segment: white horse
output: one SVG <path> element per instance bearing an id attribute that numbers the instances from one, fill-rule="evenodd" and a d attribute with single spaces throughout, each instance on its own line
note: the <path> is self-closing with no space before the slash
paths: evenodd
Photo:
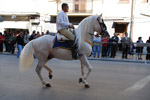
<path id="1" fill-rule="evenodd" d="M 34 52 L 38 60 L 38 65 L 37 63 L 36 71 L 41 81 L 44 86 L 49 87 L 51 86 L 48 82 L 44 81 L 41 75 L 41 70 L 43 66 L 49 73 L 49 78 L 51 79 L 53 75 L 52 76 L 52 71 L 46 64 L 46 62 L 53 58 L 55 58 L 65 60 L 74 60 L 72 57 L 71 51 L 66 49 L 60 48 L 51 48 L 53 47 L 53 43 L 54 37 L 47 35 L 45 35 L 29 42 L 24 48 L 21 53 L 20 58 L 20 65 L 19 65 L 21 70 L 25 70 L 32 66 L 34 60 L 33 55 Z M 92 51 L 92 47 L 93 37 L 95 31 L 100 33 L 106 31 L 106 27 L 101 16 L 91 16 L 82 20 L 79 25 L 77 29 L 75 29 L 76 35 L 78 41 L 77 42 L 79 48 L 79 52 L 81 55 L 79 58 L 79 59 L 81 63 L 81 70 L 82 78 L 79 79 L 79 82 L 84 84 L 85 87 L 89 88 L 88 82 L 86 80 L 88 77 L 92 69 L 92 67 L 89 63 L 87 57 L 88 56 L 90 55 Z M 84 72 L 84 68 L 85 66 L 88 70 L 87 74 L 85 76 Z"/>

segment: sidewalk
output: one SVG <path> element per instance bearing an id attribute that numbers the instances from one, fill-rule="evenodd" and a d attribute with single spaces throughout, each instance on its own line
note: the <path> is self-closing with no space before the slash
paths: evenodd
<path id="1" fill-rule="evenodd" d="M 137 63 L 141 63 L 150 64 L 150 61 L 146 60 L 145 59 L 145 55 L 142 56 L 143 60 L 138 60 L 136 59 L 136 55 L 131 56 L 129 55 L 128 54 L 128 59 L 122 59 L 121 53 L 117 53 L 115 58 L 105 58 L 107 57 L 101 58 L 102 57 L 98 58 L 94 58 L 93 55 L 90 57 L 88 57 L 88 60 L 95 60 L 104 61 L 108 61 L 121 62 L 126 62 Z M 13 54 L 6 52 L 1 53 L 0 51 L 0 55 L 9 55 L 16 56 L 16 52 L 15 54 Z"/>
<path id="2" fill-rule="evenodd" d="M 103 57 L 97 58 L 95 57 L 94 59 L 93 55 L 90 57 L 88 57 L 88 60 L 94 60 L 107 61 L 121 62 L 128 62 L 137 63 L 141 63 L 150 64 L 150 59 L 149 61 L 145 59 L 146 57 L 146 55 L 143 55 L 142 58 L 144 60 L 137 60 L 137 59 L 136 55 L 130 56 L 132 55 L 128 55 L 128 59 L 122 59 L 122 54 L 119 52 L 117 53 L 115 58 L 106 57 L 102 58 Z"/>

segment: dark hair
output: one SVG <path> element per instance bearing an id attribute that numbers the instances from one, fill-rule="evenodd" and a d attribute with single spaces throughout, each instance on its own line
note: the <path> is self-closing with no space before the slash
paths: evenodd
<path id="1" fill-rule="evenodd" d="M 67 3 L 63 3 L 62 5 L 62 9 L 67 6 L 69 5 Z"/>
<path id="2" fill-rule="evenodd" d="M 0 34 L 1 35 L 2 35 L 1 31 Z"/>
<path id="3" fill-rule="evenodd" d="M 137 38 L 140 40 L 141 40 L 142 37 Z"/>

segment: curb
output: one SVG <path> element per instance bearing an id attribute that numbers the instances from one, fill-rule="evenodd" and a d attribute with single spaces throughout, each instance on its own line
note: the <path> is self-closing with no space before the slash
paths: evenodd
<path id="1" fill-rule="evenodd" d="M 150 64 L 150 61 L 144 60 L 138 60 L 128 59 L 124 59 L 110 58 L 94 58 L 88 57 L 88 60 L 93 60 L 102 61 L 106 61 L 119 62 L 124 62 L 137 63 L 141 63 Z M 0 55 L 9 55 L 16 56 L 16 54 L 6 53 L 0 53 Z"/>
<path id="2" fill-rule="evenodd" d="M 88 58 L 88 60 L 92 60 L 105 61 L 113 61 L 117 62 L 115 61 L 120 62 L 126 62 L 137 63 L 141 63 L 150 64 L 150 61 L 144 60 L 137 60 L 127 59 L 123 59 L 109 58 Z"/>

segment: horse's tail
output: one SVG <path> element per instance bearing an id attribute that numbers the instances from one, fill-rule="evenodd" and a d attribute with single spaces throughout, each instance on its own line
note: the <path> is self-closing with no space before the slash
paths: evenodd
<path id="1" fill-rule="evenodd" d="M 21 53 L 20 58 L 19 65 L 20 71 L 24 71 L 28 69 L 28 68 L 32 66 L 34 60 L 33 56 L 34 50 L 33 46 L 34 40 L 30 41 L 30 42 L 26 44 Z"/>

